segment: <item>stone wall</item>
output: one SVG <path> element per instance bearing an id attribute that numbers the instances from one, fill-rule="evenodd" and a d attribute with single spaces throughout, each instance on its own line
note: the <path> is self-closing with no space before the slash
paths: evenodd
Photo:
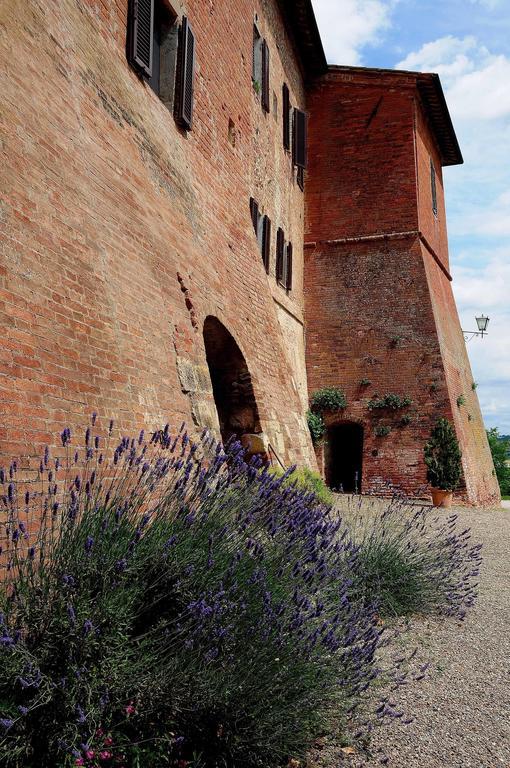
<path id="1" fill-rule="evenodd" d="M 176 124 L 170 111 L 126 61 L 127 0 L 4 1 L 0 10 L 0 56 L 2 63 L 2 169 L 0 281 L 0 454 L 5 457 L 37 454 L 64 425 L 81 425 L 92 411 L 116 420 L 119 430 L 159 426 L 163 423 L 218 426 L 202 333 L 206 316 L 217 317 L 237 341 L 250 372 L 262 429 L 284 461 L 315 462 L 303 413 L 304 351 L 287 357 L 286 347 L 302 343 L 302 281 L 303 193 L 297 185 L 290 156 L 282 146 L 281 90 L 284 80 L 289 86 L 292 105 L 305 106 L 300 64 L 275 2 L 252 3 L 247 0 L 175 3 L 172 10 L 189 17 L 196 37 L 195 109 L 193 130 L 185 133 Z M 265 114 L 251 80 L 254 12 L 270 49 L 271 113 Z M 276 228 L 280 225 L 294 245 L 294 289 L 288 294 L 274 281 Z M 250 195 L 273 220 L 273 239 L 270 274 L 266 276 L 250 218 Z M 281 324 L 274 296 L 285 308 L 285 323 Z"/>

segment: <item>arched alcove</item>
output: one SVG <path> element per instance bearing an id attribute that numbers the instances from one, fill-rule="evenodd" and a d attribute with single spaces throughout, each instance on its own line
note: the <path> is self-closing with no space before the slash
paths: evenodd
<path id="1" fill-rule="evenodd" d="M 261 432 L 259 415 L 251 378 L 245 359 L 237 343 L 225 326 L 215 316 L 208 316 L 205 321 L 203 334 L 207 361 L 209 369 L 222 439 L 225 442 L 233 436 L 240 438 L 246 434 L 257 434 Z"/>
<path id="2" fill-rule="evenodd" d="M 325 445 L 325 471 L 326 483 L 330 488 L 348 493 L 361 493 L 364 431 L 362 425 L 354 422 L 342 422 L 328 427 Z"/>

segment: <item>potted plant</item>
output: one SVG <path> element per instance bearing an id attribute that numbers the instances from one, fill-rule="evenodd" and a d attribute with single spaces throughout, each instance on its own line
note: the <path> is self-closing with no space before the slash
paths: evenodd
<path id="1" fill-rule="evenodd" d="M 424 456 L 427 469 L 427 479 L 431 486 L 432 497 L 434 506 L 439 507 L 451 507 L 453 494 L 460 482 L 462 471 L 460 447 L 453 428 L 449 421 L 445 418 L 440 418 L 432 430 L 430 438 L 424 448 Z"/>

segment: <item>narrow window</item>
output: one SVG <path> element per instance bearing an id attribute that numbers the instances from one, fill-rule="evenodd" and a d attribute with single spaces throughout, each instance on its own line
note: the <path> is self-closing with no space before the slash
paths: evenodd
<path id="1" fill-rule="evenodd" d="M 307 158 L 306 154 L 307 146 L 307 121 L 306 114 L 302 111 L 294 107 L 293 116 L 293 161 L 295 165 L 302 168 L 306 168 L 306 162 Z"/>
<path id="2" fill-rule="evenodd" d="M 293 266 L 292 262 L 293 258 L 293 250 L 292 243 L 288 242 L 286 249 L 286 258 L 285 281 L 285 286 L 287 291 L 292 290 L 292 274 Z"/>
<path id="3" fill-rule="evenodd" d="M 278 283 L 285 287 L 285 244 L 284 233 L 282 229 L 278 227 L 277 234 L 276 261 L 276 279 Z"/>
<path id="4" fill-rule="evenodd" d="M 255 233 L 258 234 L 258 224 L 260 216 L 259 213 L 258 203 L 251 196 L 250 201 L 250 211 L 252 222 L 254 229 Z"/>
<path id="5" fill-rule="evenodd" d="M 263 41 L 256 25 L 253 26 L 253 53 L 252 78 L 253 86 L 256 92 L 260 95 L 262 87 L 262 49 Z"/>
<path id="6" fill-rule="evenodd" d="M 299 166 L 298 166 L 296 175 L 297 183 L 302 192 L 303 190 L 304 192 L 304 168 Z"/>
<path id="7" fill-rule="evenodd" d="M 270 263 L 270 254 L 271 232 L 271 222 L 268 216 L 264 215 L 263 219 L 262 234 L 262 257 L 266 273 L 269 273 Z"/>
<path id="8" fill-rule="evenodd" d="M 179 46 L 179 54 L 177 80 L 177 94 L 175 110 L 176 121 L 187 130 L 191 130 L 193 117 L 194 89 L 195 40 L 193 32 L 187 18 L 183 17 L 180 33 Z"/>
<path id="9" fill-rule="evenodd" d="M 193 102 L 193 75 L 194 37 L 188 22 L 184 16 L 180 35 L 176 15 L 163 0 L 130 0 L 127 48 L 128 60 L 167 107 L 185 127 L 191 127 L 191 117 Z M 180 114 L 181 92 L 183 96 L 183 109 L 185 113 Z M 181 58 L 188 60 L 181 69 Z M 185 81 L 181 82 L 181 71 L 185 76 Z"/>
<path id="10" fill-rule="evenodd" d="M 432 159 L 430 161 L 431 184 L 432 204 L 432 208 L 433 212 L 436 217 L 438 212 L 437 199 L 437 191 L 436 178 L 436 174 L 434 166 Z"/>
<path id="11" fill-rule="evenodd" d="M 265 39 L 262 44 L 262 86 L 261 101 L 264 111 L 268 113 L 270 112 L 270 88 L 269 65 L 269 48 Z"/>
<path id="12" fill-rule="evenodd" d="M 284 82 L 282 89 L 282 104 L 283 126 L 283 145 L 286 150 L 290 150 L 290 96 L 288 87 Z"/>

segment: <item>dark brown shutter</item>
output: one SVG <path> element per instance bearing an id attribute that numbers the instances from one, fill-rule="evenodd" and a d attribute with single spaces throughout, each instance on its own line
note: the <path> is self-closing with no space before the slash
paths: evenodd
<path id="1" fill-rule="evenodd" d="M 288 86 L 283 83 L 282 92 L 282 100 L 283 122 L 283 145 L 286 150 L 290 150 L 290 96 Z"/>
<path id="2" fill-rule="evenodd" d="M 304 170 L 302 167 L 298 167 L 297 170 L 297 174 L 296 176 L 298 185 L 303 192 L 304 190 Z"/>
<path id="3" fill-rule="evenodd" d="M 432 205 L 433 214 L 437 215 L 438 210 L 437 201 L 437 191 L 436 178 L 436 174 L 434 166 L 432 159 L 430 161 L 431 183 Z"/>
<path id="4" fill-rule="evenodd" d="M 252 198 L 250 198 L 250 210 L 252 222 L 254 230 L 257 235 L 258 225 L 258 216 L 259 218 L 258 203 Z"/>
<path id="5" fill-rule="evenodd" d="M 193 118 L 194 74 L 195 48 L 195 38 L 187 17 L 183 17 L 180 33 L 179 44 L 179 55 L 177 81 L 177 88 L 176 109 L 175 116 L 178 123 L 188 130 L 191 130 Z"/>
<path id="6" fill-rule="evenodd" d="M 131 63 L 141 72 L 149 77 L 152 75 L 153 46 L 154 14 L 154 0 L 131 0 L 130 5 L 129 21 L 128 48 L 128 57 Z"/>
<path id="7" fill-rule="evenodd" d="M 293 160 L 295 165 L 302 168 L 306 168 L 307 118 L 305 113 L 295 107 L 293 114 Z"/>
<path id="8" fill-rule="evenodd" d="M 271 221 L 266 214 L 263 219 L 263 226 L 262 249 L 262 257 L 265 269 L 267 273 L 269 273 L 270 261 L 271 233 Z"/>
<path id="9" fill-rule="evenodd" d="M 278 227 L 277 234 L 276 263 L 276 279 L 278 283 L 284 284 L 284 252 L 285 250 L 284 233 L 282 229 Z"/>
<path id="10" fill-rule="evenodd" d="M 262 94 L 261 99 L 263 110 L 270 113 L 270 88 L 269 65 L 269 49 L 266 40 L 263 40 L 262 47 Z"/>
<path id="11" fill-rule="evenodd" d="M 290 291 L 292 288 L 292 265 L 293 249 L 292 244 L 290 241 L 287 245 L 286 254 L 286 266 L 285 285 L 287 290 Z"/>

